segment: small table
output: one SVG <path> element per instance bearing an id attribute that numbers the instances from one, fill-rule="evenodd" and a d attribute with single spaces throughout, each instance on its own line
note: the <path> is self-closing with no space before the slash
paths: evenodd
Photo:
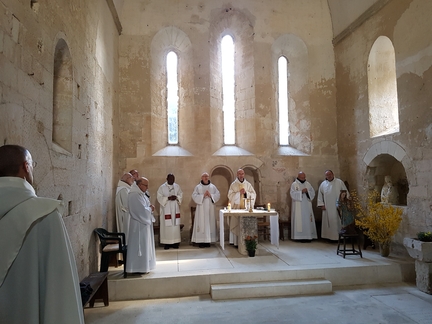
<path id="1" fill-rule="evenodd" d="M 238 249 L 240 254 L 247 255 L 244 240 L 245 236 L 249 235 L 253 236 L 257 234 L 257 222 L 256 218 L 264 216 L 270 216 L 270 235 L 271 243 L 279 248 L 279 230 L 278 213 L 274 210 L 269 211 L 253 209 L 252 213 L 247 210 L 232 209 L 231 211 L 225 210 L 220 210 L 219 214 L 220 240 L 220 246 L 224 251 L 224 217 L 240 217 L 240 227 L 239 244 Z M 246 222 L 250 225 L 250 221 L 255 224 L 252 226 L 255 230 L 250 230 L 250 226 L 245 226 Z M 249 230 L 245 230 L 248 228 Z"/>

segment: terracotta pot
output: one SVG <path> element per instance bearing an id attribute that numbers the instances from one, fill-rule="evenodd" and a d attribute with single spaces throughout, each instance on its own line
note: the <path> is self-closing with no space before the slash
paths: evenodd
<path id="1" fill-rule="evenodd" d="M 380 252 L 381 256 L 386 257 L 388 257 L 390 253 L 390 242 L 386 242 L 382 243 L 379 243 Z"/>

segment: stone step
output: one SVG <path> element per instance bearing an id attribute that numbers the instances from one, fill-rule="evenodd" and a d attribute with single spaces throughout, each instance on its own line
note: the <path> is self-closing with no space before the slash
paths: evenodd
<path id="1" fill-rule="evenodd" d="M 304 295 L 329 294 L 332 293 L 332 284 L 329 280 L 321 279 L 310 279 L 306 280 L 273 281 L 250 282 L 246 283 L 212 284 L 210 292 L 213 300 L 234 299 L 273 297 Z"/>

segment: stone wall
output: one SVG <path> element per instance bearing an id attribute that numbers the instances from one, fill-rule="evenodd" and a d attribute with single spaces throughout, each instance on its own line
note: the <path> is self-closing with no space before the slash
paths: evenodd
<path id="1" fill-rule="evenodd" d="M 150 180 L 151 201 L 156 202 L 156 191 L 170 172 L 175 174 L 177 183 L 183 188 L 182 222 L 190 226 L 191 193 L 205 170 L 211 174 L 216 169 L 216 180 L 223 185 L 222 197 L 227 195 L 226 184 L 234 178 L 223 180 L 217 170 L 226 169 L 226 175 L 234 175 L 239 167 L 249 167 L 258 176 L 257 183 L 261 190 L 261 203 L 269 202 L 280 211 L 283 218 L 288 218 L 291 202 L 288 189 L 300 169 L 305 172 L 316 190 L 324 177 L 324 169 L 333 169 L 337 177 L 339 169 L 336 125 L 336 91 L 331 19 L 327 1 L 271 1 L 271 5 L 267 2 L 241 0 L 229 3 L 214 1 L 145 1 L 130 0 L 124 2 L 120 16 L 123 24 L 123 31 L 120 37 L 120 95 L 119 104 L 121 112 L 119 137 L 121 144 L 118 169 L 128 170 L 135 168 Z M 220 44 L 221 38 L 227 34 L 233 37 L 235 45 L 236 79 L 236 147 L 220 153 L 223 143 Z M 167 148 L 165 106 L 166 86 L 164 64 L 165 56 L 172 49 L 179 55 L 180 110 L 179 117 L 180 149 Z M 291 118 L 290 124 L 293 134 L 292 146 L 281 151 L 278 146 L 277 79 L 277 60 L 281 54 L 289 60 L 291 77 L 289 82 Z M 321 213 L 316 210 L 316 217 L 320 219 Z"/>
<path id="2" fill-rule="evenodd" d="M 0 0 L 0 144 L 21 144 L 29 149 L 38 165 L 35 169 L 35 185 L 38 195 L 53 198 L 62 197 L 66 207 L 64 219 L 76 258 L 80 279 L 97 269 L 98 253 L 96 241 L 92 232 L 94 228 L 103 226 L 113 229 L 113 194 L 114 190 L 113 159 L 118 153 L 113 140 L 113 120 L 118 120 L 118 33 L 106 0 L 82 1 L 54 1 Z M 61 93 L 57 103 L 62 107 L 70 104 L 70 132 L 68 146 L 53 142 L 53 91 L 59 91 L 60 87 L 54 88 L 55 57 L 62 55 L 55 50 L 60 41 L 69 52 L 70 74 L 63 79 L 69 88 L 67 101 Z"/>
<path id="3" fill-rule="evenodd" d="M 411 0 L 392 0 L 376 14 L 368 19 L 349 35 L 335 45 L 337 85 L 337 106 L 338 142 L 341 165 L 341 173 L 360 191 L 368 185 L 367 170 L 375 157 L 380 158 L 389 155 L 402 164 L 405 170 L 409 186 L 409 190 L 401 228 L 395 238 L 400 246 L 405 236 L 413 237 L 415 233 L 432 229 L 432 194 L 432 151 L 431 147 L 432 131 L 431 127 L 432 121 L 431 107 L 432 97 L 432 28 L 427 15 L 432 9 L 431 1 Z M 369 134 L 368 79 L 368 57 L 375 40 L 383 35 L 390 39 L 394 48 L 396 69 L 397 95 L 399 118 L 399 131 L 371 138 Z"/>

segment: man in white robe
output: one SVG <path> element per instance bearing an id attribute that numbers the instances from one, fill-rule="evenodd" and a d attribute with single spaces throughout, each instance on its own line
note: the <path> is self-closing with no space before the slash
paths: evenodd
<path id="1" fill-rule="evenodd" d="M 315 192 L 311 184 L 306 179 L 306 174 L 300 171 L 298 174 L 297 179 L 291 184 L 290 195 L 292 199 L 291 218 L 291 240 L 299 240 L 302 242 L 309 242 L 313 239 L 317 239 L 317 234 L 315 220 L 312 205 L 312 201 L 315 196 Z"/>
<path id="2" fill-rule="evenodd" d="M 253 186 L 244 178 L 245 174 L 244 169 L 239 169 L 237 172 L 237 177 L 235 181 L 231 184 L 228 193 L 228 199 L 231 204 L 231 208 L 236 209 L 245 209 L 244 198 L 250 198 L 252 207 L 254 206 L 256 197 L 256 193 Z M 234 246 L 238 246 L 239 226 L 239 221 L 238 217 L 231 216 L 229 220 L 230 230 L 230 235 L 229 240 L 230 244 L 234 244 Z"/>
<path id="3" fill-rule="evenodd" d="M 196 186 L 192 195 L 193 200 L 197 204 L 194 221 L 193 232 L 191 241 L 199 244 L 199 248 L 210 247 L 210 243 L 216 242 L 217 238 L 215 210 L 214 205 L 220 198 L 220 194 L 215 185 L 210 182 L 208 173 L 203 173 L 201 177 L 201 182 Z"/>
<path id="4" fill-rule="evenodd" d="M 132 176 L 134 181 L 136 181 L 140 179 L 141 178 L 138 171 L 135 169 L 130 170 L 129 172 Z"/>
<path id="5" fill-rule="evenodd" d="M 171 247 L 178 249 L 181 241 L 180 226 L 180 207 L 182 200 L 183 193 L 179 185 L 175 181 L 175 176 L 172 174 L 167 174 L 167 181 L 159 187 L 157 194 L 157 199 L 160 205 L 160 242 L 165 245 L 164 249 L 168 249 Z"/>
<path id="6" fill-rule="evenodd" d="M 153 226 L 155 219 L 153 216 L 154 207 L 150 202 L 147 192 L 149 184 L 148 179 L 142 177 L 132 184 L 128 197 L 129 211 L 131 217 L 130 221 L 126 267 L 126 272 L 133 273 L 146 274 L 155 268 L 156 264 L 155 248 Z"/>
<path id="7" fill-rule="evenodd" d="M 330 170 L 326 170 L 325 174 L 326 180 L 322 182 L 319 188 L 318 197 L 318 201 L 317 206 L 322 209 L 322 224 L 321 237 L 328 239 L 332 241 L 337 241 L 339 237 L 339 232 L 341 228 L 341 222 L 337 212 L 336 201 L 338 200 L 339 196 L 341 190 L 347 190 L 347 197 L 349 197 L 348 191 L 343 181 L 337 178 L 335 178 L 333 172 Z"/>
<path id="8" fill-rule="evenodd" d="M 116 218 L 117 232 L 125 233 L 126 239 L 127 243 L 129 225 L 130 219 L 128 207 L 128 194 L 131 188 L 132 183 L 134 182 L 133 176 L 129 173 L 125 173 L 121 178 L 118 183 L 116 191 L 115 203 L 116 213 Z"/>
<path id="9" fill-rule="evenodd" d="M 33 169 L 36 165 L 29 151 L 18 145 L 5 145 L 0 148 L 0 246 L 2 246 L 2 254 L 0 260 L 0 323 L 62 323 L 69 324 L 84 323 L 82 303 L 77 270 L 73 252 L 61 214 L 63 208 L 61 202 L 57 200 L 37 197 L 32 186 L 33 180 Z"/>

